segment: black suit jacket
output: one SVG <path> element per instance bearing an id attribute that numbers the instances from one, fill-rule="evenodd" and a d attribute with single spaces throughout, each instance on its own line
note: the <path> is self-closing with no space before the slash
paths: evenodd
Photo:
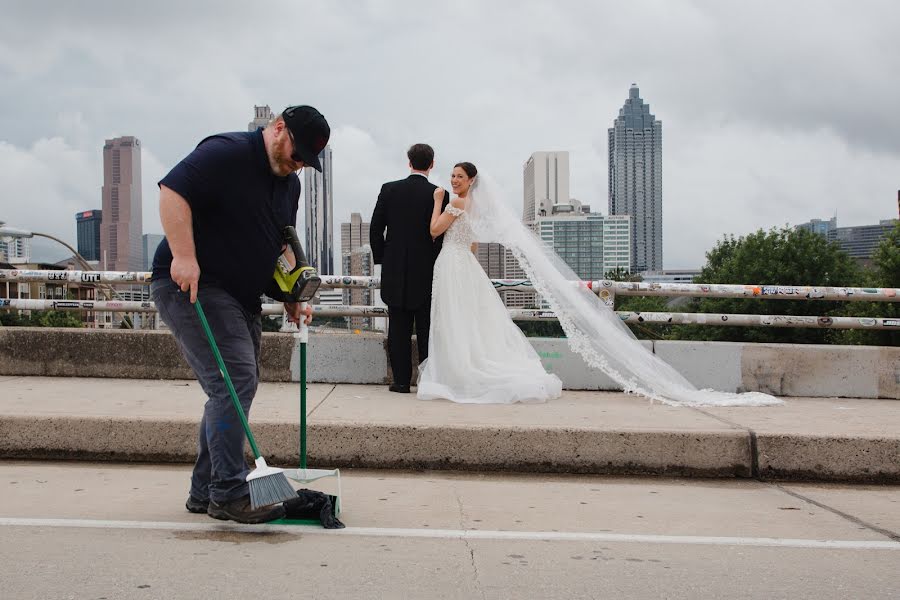
<path id="1" fill-rule="evenodd" d="M 382 187 L 370 222 L 370 243 L 375 264 L 381 264 L 381 297 L 387 306 L 412 310 L 421 307 L 431 295 L 434 262 L 441 248 L 443 235 L 433 241 L 430 234 L 430 224 L 434 203 L 433 193 L 437 186 L 431 183 L 421 175 L 411 174 L 407 179 L 385 183 Z M 449 196 L 446 192 L 442 208 L 449 202 Z"/>

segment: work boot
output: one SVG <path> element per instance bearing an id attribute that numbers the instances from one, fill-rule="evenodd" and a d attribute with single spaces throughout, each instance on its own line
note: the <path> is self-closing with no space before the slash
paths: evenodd
<path id="1" fill-rule="evenodd" d="M 189 512 L 197 514 L 204 514 L 208 512 L 209 501 L 207 500 L 205 501 L 197 499 L 190 494 L 185 505 L 186 508 Z"/>
<path id="2" fill-rule="evenodd" d="M 211 517 L 222 520 L 231 520 L 241 523 L 254 524 L 267 522 L 285 517 L 285 510 L 281 503 L 273 505 L 252 509 L 249 494 L 239 498 L 219 504 L 215 500 L 210 500 L 207 513 Z"/>

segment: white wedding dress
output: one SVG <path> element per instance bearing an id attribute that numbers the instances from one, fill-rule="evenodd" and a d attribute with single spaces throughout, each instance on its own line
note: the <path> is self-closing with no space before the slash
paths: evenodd
<path id="1" fill-rule="evenodd" d="M 428 359 L 420 366 L 419 399 L 445 398 L 459 402 L 495 402 L 542 401 L 560 396 L 561 380 L 546 373 L 537 355 L 511 319 L 496 292 L 469 248 L 473 241 L 499 243 L 514 256 L 543 302 L 548 303 L 565 333 L 566 345 L 583 359 L 586 368 L 603 372 L 629 394 L 637 394 L 673 406 L 759 406 L 783 404 L 782 400 L 760 392 L 731 392 L 697 388 L 681 374 L 638 341 L 628 327 L 556 254 L 537 237 L 501 199 L 503 192 L 481 173 L 470 188 L 465 212 L 449 206 L 447 210 L 459 215 L 446 232 L 443 248 L 435 264 Z"/>
<path id="2" fill-rule="evenodd" d="M 444 209 L 457 217 L 445 233 L 442 249 L 434 266 L 428 358 L 420 365 L 417 394 L 418 399 L 445 399 L 460 403 L 503 404 L 518 402 L 542 402 L 561 396 L 562 382 L 557 376 L 546 372 L 537 353 L 511 318 L 499 295 L 470 249 L 475 236 L 465 211 L 449 205 Z"/>

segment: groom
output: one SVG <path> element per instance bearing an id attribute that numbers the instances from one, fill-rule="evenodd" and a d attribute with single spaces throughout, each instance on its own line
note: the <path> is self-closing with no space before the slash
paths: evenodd
<path id="1" fill-rule="evenodd" d="M 434 165 L 434 151 L 428 144 L 414 144 L 407 152 L 411 174 L 406 179 L 385 183 L 382 187 L 370 222 L 370 243 L 375 264 L 381 264 L 381 296 L 388 308 L 389 321 L 388 338 L 388 350 L 394 381 L 389 389 L 394 392 L 409 394 L 412 374 L 411 353 L 411 338 L 414 322 L 417 338 L 419 363 L 427 357 L 433 269 L 435 260 L 441 248 L 442 236 L 433 241 L 430 234 L 430 222 L 434 204 L 434 190 L 438 187 L 428 181 L 428 176 Z M 449 194 L 445 191 L 444 206 L 449 202 Z"/>

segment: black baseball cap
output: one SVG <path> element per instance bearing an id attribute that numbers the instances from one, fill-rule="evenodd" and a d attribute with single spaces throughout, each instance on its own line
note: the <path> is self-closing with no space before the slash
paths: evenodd
<path id="1" fill-rule="evenodd" d="M 321 172 L 322 168 L 318 155 L 327 144 L 330 137 L 330 127 L 322 114 L 316 109 L 310 106 L 300 105 L 286 108 L 282 113 L 283 118 L 291 134 L 294 147 L 292 159 L 310 166 Z"/>

